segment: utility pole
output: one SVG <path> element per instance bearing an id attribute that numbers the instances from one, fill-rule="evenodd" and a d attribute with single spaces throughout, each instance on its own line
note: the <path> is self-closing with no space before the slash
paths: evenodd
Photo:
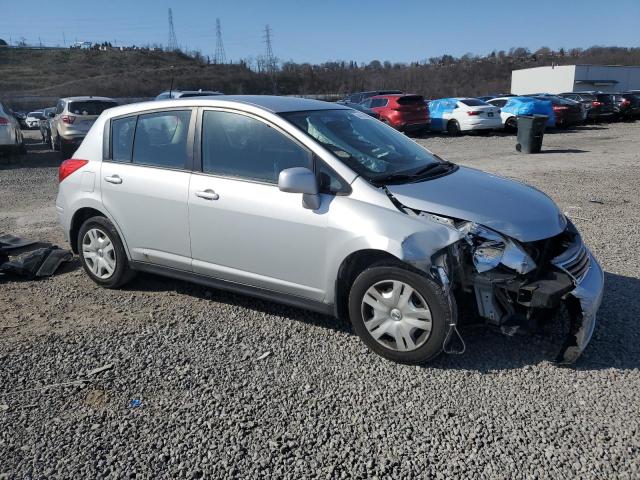
<path id="1" fill-rule="evenodd" d="M 276 69 L 276 60 L 273 53 L 272 44 L 272 40 L 273 34 L 270 25 L 266 25 L 264 31 L 264 42 L 266 45 L 266 53 L 265 64 L 266 70 L 270 73 L 274 73 Z"/>
<path id="2" fill-rule="evenodd" d="M 178 50 L 178 44 L 175 32 L 173 21 L 172 9 L 170 7 L 168 10 L 169 36 L 168 39 L 168 51 L 174 51 Z"/>
<path id="3" fill-rule="evenodd" d="M 214 64 L 222 64 L 226 63 L 226 57 L 222 38 L 221 27 L 221 23 L 219 17 L 216 20 L 216 49 L 214 59 Z"/>
<path id="4" fill-rule="evenodd" d="M 66 47 L 66 36 L 64 31 L 62 32 L 63 40 L 63 46 Z"/>

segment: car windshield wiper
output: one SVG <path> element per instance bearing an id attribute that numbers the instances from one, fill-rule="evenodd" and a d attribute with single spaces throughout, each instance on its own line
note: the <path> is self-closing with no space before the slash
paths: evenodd
<path id="1" fill-rule="evenodd" d="M 451 171 L 451 170 L 457 166 L 454 163 L 446 161 L 440 161 L 442 162 L 432 163 L 428 165 L 410 173 L 403 173 L 391 174 L 384 176 L 376 177 L 372 179 L 376 184 L 395 183 L 402 183 L 406 182 L 411 183 L 417 182 L 431 176 L 437 175 Z"/>
<path id="2" fill-rule="evenodd" d="M 416 180 L 422 178 L 436 174 L 441 173 L 448 171 L 456 165 L 451 162 L 446 161 L 442 161 L 437 163 L 432 163 L 412 173 L 412 177 L 417 177 Z"/>

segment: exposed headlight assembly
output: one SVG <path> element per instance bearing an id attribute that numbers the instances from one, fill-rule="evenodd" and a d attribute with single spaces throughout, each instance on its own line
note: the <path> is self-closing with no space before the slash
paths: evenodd
<path id="1" fill-rule="evenodd" d="M 501 264 L 521 274 L 529 273 L 536 268 L 535 262 L 517 242 L 477 223 L 465 221 L 460 221 L 426 212 L 420 212 L 418 216 L 457 230 L 463 235 L 467 242 L 471 246 L 474 266 L 479 273 L 485 272 L 495 268 Z"/>
<path id="2" fill-rule="evenodd" d="M 472 247 L 472 252 L 474 265 L 477 271 L 481 273 L 492 269 L 496 267 L 500 264 L 512 269 L 521 274 L 525 274 L 535 269 L 536 265 L 532 258 L 527 254 L 521 246 L 511 239 L 505 237 L 492 230 L 472 222 L 467 222 L 458 229 L 465 234 L 468 242 Z"/>

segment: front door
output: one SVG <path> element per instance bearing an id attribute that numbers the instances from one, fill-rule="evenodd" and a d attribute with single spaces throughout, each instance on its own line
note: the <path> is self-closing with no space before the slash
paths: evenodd
<path id="1" fill-rule="evenodd" d="M 302 207 L 302 195 L 282 192 L 278 188 L 277 183 L 280 170 L 301 166 L 312 168 L 312 156 L 309 151 L 272 125 L 250 115 L 219 110 L 204 110 L 202 119 L 201 172 L 193 172 L 189 190 L 189 217 L 193 271 L 225 280 L 318 300 L 324 298 L 327 210 L 330 198 L 324 195 L 319 209 L 314 211 Z"/>

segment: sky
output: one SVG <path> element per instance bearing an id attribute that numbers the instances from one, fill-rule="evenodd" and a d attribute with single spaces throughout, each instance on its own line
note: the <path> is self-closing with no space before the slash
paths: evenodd
<path id="1" fill-rule="evenodd" d="M 543 46 L 555 49 L 597 45 L 640 47 L 640 0 L 525 1 L 521 0 L 451 0 L 447 1 L 409 0 L 382 1 L 378 0 L 216 0 L 82 0 L 0 0 L 0 38 L 15 42 L 24 37 L 29 44 L 62 45 L 75 41 L 110 42 L 120 45 L 168 44 L 168 8 L 172 8 L 177 42 L 183 49 L 196 50 L 213 57 L 216 43 L 215 20 L 220 17 L 227 61 L 256 57 L 265 53 L 264 26 L 270 24 L 273 34 L 273 51 L 278 60 L 317 63 L 333 60 L 412 62 L 446 54 L 460 56 L 466 53 L 482 55 L 519 46 L 535 50 Z"/>

